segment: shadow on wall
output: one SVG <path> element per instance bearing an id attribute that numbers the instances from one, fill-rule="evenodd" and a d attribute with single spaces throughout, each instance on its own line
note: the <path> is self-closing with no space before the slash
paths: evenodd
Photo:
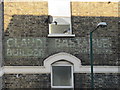
<path id="1" fill-rule="evenodd" d="M 48 24 L 44 22 L 46 21 L 44 20 L 46 20 L 48 16 L 42 15 L 44 16 L 40 16 L 26 15 L 13 15 L 11 20 L 6 30 L 5 31 L 5 36 L 14 37 L 34 37 L 47 36 L 48 30 Z"/>
<path id="2" fill-rule="evenodd" d="M 0 90 L 2 89 L 2 77 L 0 77 Z"/>
<path id="3" fill-rule="evenodd" d="M 48 16 L 46 15 L 39 16 L 31 15 L 13 15 L 11 20 L 6 30 L 5 31 L 5 36 L 14 37 L 47 37 L 49 29 L 48 27 L 48 23 L 45 23 L 46 19 L 47 21 Z M 107 37 L 113 36 L 113 37 L 117 35 L 118 33 L 118 24 L 119 20 L 118 17 L 94 17 L 82 16 L 84 17 L 80 16 L 72 16 L 72 28 L 73 32 L 76 36 L 77 37 L 85 37 L 89 35 L 90 30 L 92 30 L 96 27 L 97 23 L 101 22 L 103 21 L 108 23 L 108 27 L 104 30 L 96 31 L 95 35 L 98 37 L 98 36 Z"/>
<path id="4" fill-rule="evenodd" d="M 94 38 L 93 36 L 94 42 L 94 53 L 95 51 L 94 60 L 94 64 L 97 65 L 118 65 L 118 55 L 120 50 L 118 50 L 118 37 L 117 37 L 120 32 L 118 30 L 118 24 L 119 20 L 118 17 L 88 17 L 72 16 L 72 27 L 73 33 L 77 36 L 73 38 L 72 38 L 46 38 L 49 30 L 48 23 L 45 23 L 48 18 L 47 14 L 42 16 L 26 15 L 13 15 L 11 20 L 6 30 L 5 31 L 5 36 L 6 40 L 11 40 L 11 42 L 4 41 L 5 60 L 5 64 L 6 66 L 13 65 L 43 65 L 43 60 L 44 60 L 49 56 L 60 52 L 64 52 L 69 53 L 75 56 L 81 60 L 83 65 L 89 65 L 89 32 L 95 28 L 97 24 L 98 23 L 103 21 L 108 23 L 108 27 L 103 29 L 104 28 L 98 28 L 102 30 L 97 30 L 94 34 Z M 32 39 L 34 40 L 30 39 L 30 44 L 29 42 L 26 38 L 26 42 L 24 42 L 26 37 L 34 38 Z M 35 41 L 37 37 L 41 41 L 39 42 Z M 20 40 L 19 37 L 23 37 Z M 13 38 L 12 40 L 8 38 Z"/>

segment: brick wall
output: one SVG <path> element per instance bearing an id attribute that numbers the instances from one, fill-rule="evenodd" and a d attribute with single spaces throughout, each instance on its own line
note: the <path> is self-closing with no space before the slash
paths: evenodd
<path id="1" fill-rule="evenodd" d="M 1 70 L 2 65 L 3 67 L 3 52 L 2 54 L 3 49 L 2 45 L 2 41 L 3 37 L 2 39 L 3 29 L 3 19 L 2 21 L 3 17 L 2 19 L 3 13 L 2 3 L 0 1 L 0 70 Z M 2 76 L 0 76 L 0 89 L 2 89 Z M 1 72 L 2 71 L 0 71 L 0 72 Z"/>
<path id="2" fill-rule="evenodd" d="M 3 88 L 3 84 L 1 83 L 3 83 L 2 78 L 1 76 L 0 78 L 0 90 Z"/>
<path id="3" fill-rule="evenodd" d="M 27 89 L 32 88 L 30 89 L 34 88 L 32 89 L 36 88 L 40 88 L 42 89 L 46 88 L 50 88 L 50 74 L 18 74 L 18 77 L 17 74 L 7 74 L 5 75 L 4 76 L 5 88 L 19 88 L 17 89 L 22 88 L 29 88 Z"/>
<path id="4" fill-rule="evenodd" d="M 118 3 L 112 2 L 111 3 L 105 2 L 71 2 L 72 17 L 73 16 L 94 16 L 98 17 L 102 16 L 107 17 L 118 17 Z M 5 20 L 4 19 L 5 25 L 5 31 L 9 23 L 11 18 L 12 18 L 12 15 L 40 15 L 38 16 L 43 15 L 48 15 L 48 6 L 47 2 L 6 2 L 4 3 L 5 7 L 4 9 L 5 15 L 4 14 Z"/>
<path id="5" fill-rule="evenodd" d="M 37 16 L 40 15 L 38 16 L 44 15 L 48 15 L 48 7 L 47 2 L 5 2 L 4 5 L 5 6 L 4 9 L 4 14 L 5 12 L 4 19 L 4 25 L 5 29 L 4 29 L 5 31 L 8 26 L 10 22 L 10 20 L 11 20 L 13 15 L 33 15 Z"/>
<path id="6" fill-rule="evenodd" d="M 96 24 L 102 21 L 104 21 L 108 23 L 108 27 L 103 29 L 100 29 L 94 33 L 93 37 L 94 41 L 94 64 L 97 65 L 104 65 L 117 66 L 119 65 L 118 61 L 119 57 L 119 50 L 118 43 L 119 45 L 118 36 L 119 33 L 118 28 L 118 23 L 119 19 L 118 14 L 118 3 L 116 3 L 110 2 L 112 3 L 104 2 L 73 2 L 71 3 L 72 21 L 72 25 L 73 33 L 77 36 L 73 38 L 49 38 L 47 37 L 48 33 L 48 24 L 44 22 L 47 18 L 48 14 L 48 6 L 47 2 L 31 2 L 27 3 L 19 2 L 21 3 L 15 2 L 9 3 L 11 2 L 5 2 L 4 5 L 4 14 L 4 25 L 5 29 L 4 30 L 5 34 L 4 38 L 5 55 L 4 60 L 5 58 L 5 66 L 28 66 L 26 65 L 38 66 L 43 65 L 43 61 L 48 57 L 51 55 L 61 52 L 66 52 L 71 54 L 75 56 L 81 60 L 82 61 L 82 65 L 90 65 L 89 58 L 89 32 L 95 28 Z M 50 76 L 47 74 L 33 75 L 26 75 L 20 74 L 19 78 L 16 77 L 16 74 L 6 74 L 4 77 L 5 88 L 16 88 L 16 86 L 19 88 L 26 88 L 24 87 L 31 88 L 46 88 L 50 87 Z M 7 56 L 7 53 L 10 55 L 7 51 L 7 49 L 18 49 L 23 50 L 24 47 L 18 47 L 19 43 L 13 42 L 14 46 L 9 48 L 7 44 L 7 40 L 12 39 L 13 39 L 21 43 L 22 41 L 30 39 L 33 38 L 34 40 L 38 39 L 42 39 L 44 47 L 42 51 L 45 51 L 39 56 L 20 56 L 22 55 L 15 56 L 17 52 L 12 52 L 16 53 L 11 56 Z M 95 74 L 95 83 L 96 81 L 95 87 L 97 87 L 112 88 L 111 83 L 113 84 L 113 88 L 117 87 L 118 83 L 117 79 L 119 79 L 117 74 Z M 80 85 L 83 88 L 89 88 L 90 86 L 90 79 L 89 74 L 75 74 L 75 88 L 79 88 Z M 28 49 L 32 49 L 32 50 L 36 49 L 40 49 L 35 47 L 37 46 L 32 45 L 34 42 L 25 47 Z M 12 45 L 11 42 L 10 45 Z M 84 82 L 79 82 L 82 81 Z"/>
<path id="7" fill-rule="evenodd" d="M 118 52 L 119 50 L 118 55 L 118 61 L 120 61 L 120 42 L 118 42 Z M 118 12 L 119 17 L 120 15 L 120 1 L 118 4 L 118 9 L 119 7 Z M 120 31 L 118 33 L 118 41 L 120 41 Z M 118 26 L 118 30 L 120 30 L 120 21 L 119 20 Z"/>
<path id="8" fill-rule="evenodd" d="M 94 64 L 99 65 L 118 65 L 118 37 L 117 37 L 119 32 L 118 29 L 118 11 L 117 13 L 118 7 L 118 3 L 112 3 L 114 2 L 109 3 L 105 2 L 98 2 L 94 3 L 86 2 L 73 2 L 71 3 L 72 19 L 72 25 L 73 33 L 77 36 L 74 38 L 49 38 L 47 37 L 48 33 L 48 24 L 44 22 L 47 18 L 48 14 L 48 6 L 47 2 L 28 2 L 30 3 L 17 2 L 9 3 L 11 2 L 6 2 L 4 3 L 5 7 L 4 9 L 5 13 L 4 15 L 5 21 L 4 23 L 5 29 L 4 28 L 5 34 L 5 42 L 7 42 L 6 40 L 10 38 L 47 38 L 44 42 L 44 55 L 43 57 L 39 56 L 23 57 L 5 56 L 5 65 L 42 65 L 43 60 L 49 56 L 62 51 L 67 52 L 74 55 L 80 59 L 82 60 L 82 64 L 87 65 L 89 64 L 89 32 L 95 28 L 97 23 L 104 21 L 108 23 L 108 27 L 103 29 L 104 28 L 99 28 L 99 30 L 95 32 L 93 37 L 94 41 L 94 53 L 95 51 L 94 60 Z M 59 47 L 53 45 L 51 42 L 59 44 Z M 72 41 L 72 44 L 68 43 Z M 7 47 L 6 45 L 5 48 L 6 46 L 5 51 L 6 51 Z M 77 47 L 78 48 L 80 49 L 78 51 Z M 36 47 L 32 47 L 33 49 Z M 97 7 L 100 6 L 101 4 L 101 7 Z M 65 44 L 63 43 L 66 42 Z M 65 45 L 67 44 L 68 46 Z M 78 44 L 83 44 L 81 45 Z M 17 47 L 12 47 L 15 48 Z M 55 49 L 52 48 L 57 48 Z"/>
<path id="9" fill-rule="evenodd" d="M 2 48 L 3 50 L 2 45 L 2 41 L 3 37 L 2 39 L 3 34 L 2 36 L 3 32 L 3 17 L 2 19 L 3 15 L 3 7 L 1 6 L 3 6 L 1 2 L 0 3 L 0 66 L 2 66 L 2 58 L 3 60 L 2 52 Z"/>
<path id="10" fill-rule="evenodd" d="M 112 3 L 106 2 L 73 2 L 71 3 L 72 5 L 72 15 L 75 16 L 91 16 L 102 17 L 100 16 L 109 17 L 118 17 L 118 2 L 110 2 Z"/>
<path id="11" fill-rule="evenodd" d="M 111 89 L 113 89 L 111 88 L 118 90 L 119 88 L 119 74 L 113 74 L 115 73 L 111 74 L 113 73 L 101 74 L 96 74 L 98 73 L 94 74 L 94 84 L 95 88 Z M 91 74 L 75 74 L 75 88 L 90 88 L 91 87 L 90 84 L 91 82 L 90 77 L 91 79 L 90 75 Z"/>
<path id="12" fill-rule="evenodd" d="M 34 88 L 32 89 L 38 88 L 42 89 L 45 88 L 50 89 L 51 87 L 51 83 L 50 74 L 19 74 L 18 78 L 17 75 L 18 74 L 11 74 L 7 75 L 8 74 L 4 75 L 5 88 L 19 88 L 17 89 L 22 88 Z M 119 88 L 119 74 L 113 74 L 109 73 L 107 74 L 94 74 L 94 80 L 95 88 L 112 89 L 110 88 L 117 89 Z M 79 88 L 83 88 L 85 89 L 90 88 L 90 74 L 79 74 L 75 73 L 74 76 L 74 82 L 75 82 L 74 84 L 75 90 L 78 90 Z"/>

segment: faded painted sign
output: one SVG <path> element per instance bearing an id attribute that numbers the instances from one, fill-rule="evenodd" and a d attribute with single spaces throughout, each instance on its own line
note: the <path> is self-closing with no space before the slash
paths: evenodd
<path id="1" fill-rule="evenodd" d="M 44 45 L 46 41 L 46 39 L 44 38 L 10 38 L 6 39 L 6 55 L 9 56 L 36 56 L 39 57 L 37 56 L 43 57 L 45 53 L 45 49 Z"/>
<path id="2" fill-rule="evenodd" d="M 44 57 L 52 53 L 61 52 L 66 52 L 74 54 L 89 54 L 90 49 L 89 46 L 89 39 L 87 38 L 79 38 L 81 37 L 77 38 L 34 38 L 30 37 L 32 38 L 7 38 L 5 42 L 6 42 L 5 51 L 5 55 L 8 56 L 26 57 L 30 56 L 35 57 Z M 113 50 L 112 52 L 112 42 L 110 38 L 95 38 L 97 39 L 93 39 L 93 52 L 96 54 L 112 54 Z"/>
<path id="3" fill-rule="evenodd" d="M 52 47 L 56 48 L 53 50 L 60 51 L 65 51 L 70 52 L 74 54 L 84 53 L 85 54 L 89 54 L 90 49 L 89 46 L 89 39 L 87 38 L 73 38 L 69 39 L 54 39 L 49 42 L 52 42 Z M 103 54 L 101 53 L 111 54 L 112 52 L 112 48 L 111 50 L 112 44 L 112 43 L 110 39 L 111 38 L 96 38 L 98 39 L 93 39 L 93 52 L 97 54 Z"/>

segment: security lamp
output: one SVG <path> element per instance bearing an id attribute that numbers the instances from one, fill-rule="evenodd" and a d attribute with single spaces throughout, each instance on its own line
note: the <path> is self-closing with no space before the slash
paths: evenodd
<path id="1" fill-rule="evenodd" d="M 100 26 L 102 28 L 107 27 L 107 23 L 105 22 L 102 22 L 98 23 L 97 27 L 92 31 L 90 33 L 90 55 L 91 69 L 91 89 L 94 90 L 94 78 L 93 65 L 93 44 L 92 46 L 93 42 L 92 40 L 93 32 L 96 31 Z"/>
<path id="2" fill-rule="evenodd" d="M 105 22 L 102 22 L 98 23 L 97 27 L 103 27 L 101 28 L 107 27 L 107 23 Z"/>
<path id="3" fill-rule="evenodd" d="M 53 17 L 50 15 L 48 15 L 48 23 L 52 23 L 53 21 Z"/>
<path id="4" fill-rule="evenodd" d="M 57 21 L 53 21 L 53 16 L 49 15 L 48 14 L 48 18 L 45 20 L 45 23 L 50 23 L 48 24 L 55 23 L 55 25 L 57 25 Z"/>

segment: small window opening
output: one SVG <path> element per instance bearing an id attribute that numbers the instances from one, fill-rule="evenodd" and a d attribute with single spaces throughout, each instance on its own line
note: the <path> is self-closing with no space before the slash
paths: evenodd
<path id="1" fill-rule="evenodd" d="M 52 65 L 52 73 L 51 77 L 52 81 L 51 79 L 51 84 L 52 88 L 67 88 L 65 89 L 69 88 L 69 90 L 73 90 L 73 67 L 71 63 L 66 63 L 60 62 L 62 63 L 58 62 L 60 63 L 56 63 Z"/>

